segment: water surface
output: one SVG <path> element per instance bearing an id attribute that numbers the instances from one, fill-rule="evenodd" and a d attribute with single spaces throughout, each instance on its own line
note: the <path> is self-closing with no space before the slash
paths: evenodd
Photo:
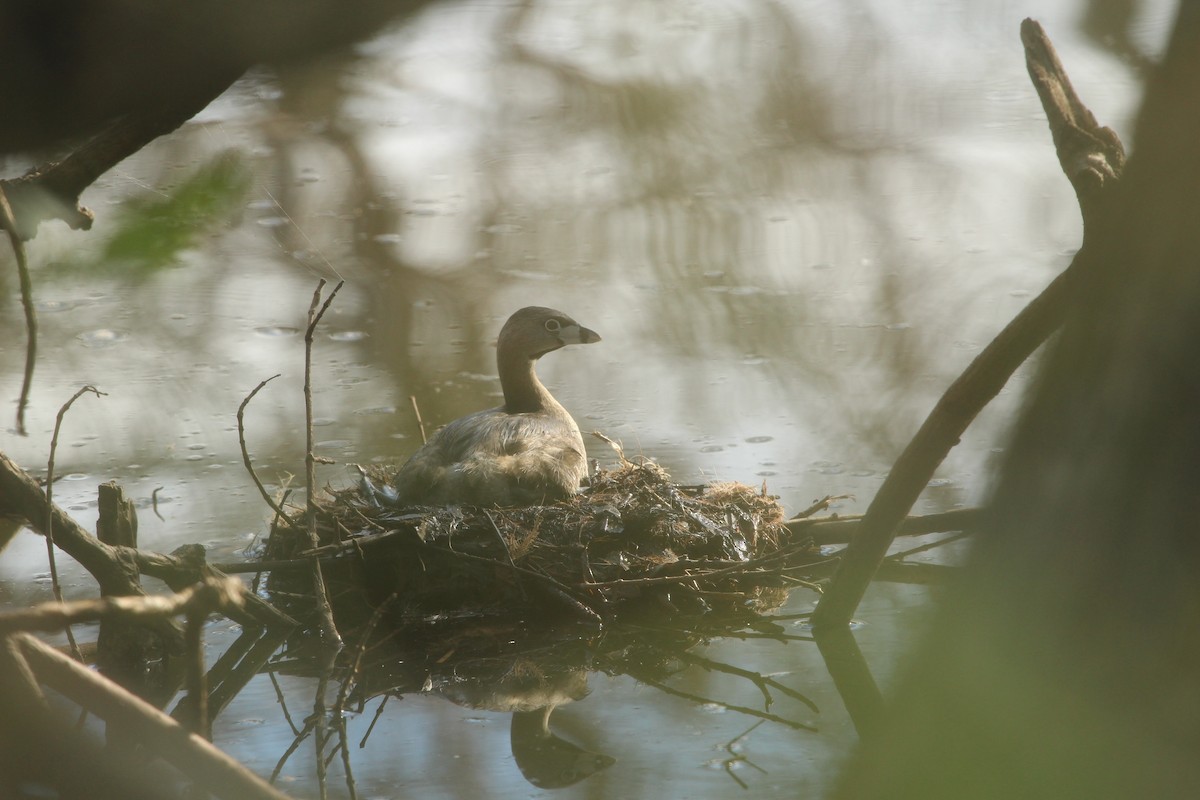
<path id="1" fill-rule="evenodd" d="M 1017 31 L 1022 15 L 1038 13 L 1086 103 L 1126 139 L 1142 83 L 1134 55 L 1159 51 L 1171 6 L 1141 3 L 1127 32 L 1111 29 L 1081 1 L 1027 9 L 1011 2 L 942 3 L 605 2 L 443 3 L 357 47 L 302 70 L 252 73 L 191 123 L 115 168 L 82 197 L 98 218 L 87 234 L 45 224 L 30 248 L 43 337 L 26 438 L 3 434 L 3 451 L 41 475 L 57 408 L 83 383 L 107 393 L 80 399 L 66 420 L 58 453 L 56 499 L 91 527 L 97 483 L 116 478 L 141 505 L 141 545 L 158 551 L 200 541 L 215 561 L 239 560 L 266 528 L 267 513 L 241 465 L 234 412 L 258 382 L 281 372 L 246 411 L 247 436 L 258 472 L 273 489 L 303 475 L 303 340 L 304 317 L 318 277 L 347 280 L 317 336 L 314 373 L 317 451 L 339 463 L 320 468 L 320 481 L 348 482 L 347 463 L 403 458 L 420 440 L 410 396 L 432 425 L 496 403 L 493 339 L 506 316 L 522 304 L 557 306 L 604 336 L 602 344 L 552 353 L 539 367 L 542 378 L 580 422 L 663 464 L 681 483 L 727 478 L 765 486 L 793 511 L 826 494 L 849 495 L 836 510 L 859 513 L 940 393 L 991 337 L 1067 264 L 1080 238 L 1080 218 L 1025 72 Z M 555 728 L 587 749 L 616 757 L 618 763 L 564 795 L 724 797 L 742 791 L 721 765 L 753 719 L 671 697 L 626 677 L 590 676 L 591 696 L 556 711 Z M 366 748 L 354 754 L 360 797 L 538 796 L 511 761 L 507 715 L 468 709 L 437 697 L 412 696 L 385 709 Z M 761 725 L 739 743 L 749 761 L 736 769 L 757 797 L 821 793 L 855 736 L 815 646 L 729 639 L 699 649 L 707 657 L 778 677 L 818 702 L 817 733 Z M 1028 364 L 963 438 L 917 506 L 922 513 L 980 502 L 1032 368 Z M 919 631 L 930 598 L 926 588 L 878 585 L 868 594 L 856 635 L 882 684 Z M 268 681 L 256 679 L 215 726 L 216 742 L 265 775 L 292 739 Z M 0 603 L 18 607 L 49 598 L 43 541 L 23 534 L 0 556 Z M 14 280 L 4 281 L 0 318 L 5 395 L 16 400 L 21 369 L 22 318 Z M 695 669 L 676 675 L 675 688 L 748 706 L 762 701 L 752 684 Z M 287 763 L 282 788 L 304 798 L 317 795 L 310 747 Z M 94 582 L 70 564 L 64 567 L 67 594 L 91 597 Z M 229 622 L 213 623 L 208 642 L 214 659 L 233 636 Z M 312 681 L 284 677 L 285 693 L 306 709 Z M 816 596 L 797 590 L 786 612 L 810 610 Z M 355 740 L 370 722 L 371 708 L 350 723 Z M 593 458 L 613 463 L 606 445 L 589 442 Z M 331 791 L 345 793 L 335 765 Z"/>

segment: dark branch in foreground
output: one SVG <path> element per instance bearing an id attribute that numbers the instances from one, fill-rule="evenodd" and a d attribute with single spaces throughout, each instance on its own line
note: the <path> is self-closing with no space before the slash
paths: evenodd
<path id="1" fill-rule="evenodd" d="M 998 394 L 1013 373 L 1063 322 L 1071 303 L 1078 295 L 1080 275 L 1088 272 L 1095 259 L 1089 246 L 1089 220 L 1095 211 L 1097 194 L 1115 183 L 1124 165 L 1124 151 L 1112 130 L 1100 126 L 1077 98 L 1048 38 L 1037 23 L 1027 19 L 1021 27 L 1029 68 L 1048 117 L 1062 168 L 1075 186 L 1085 224 L 1084 244 L 1068 267 L 997 335 L 947 390 L 895 464 L 870 505 L 862 523 L 862 532 L 850 543 L 834 581 L 812 617 L 815 628 L 847 625 L 893 540 L 897 528 L 949 452 L 978 413 Z"/>
<path id="2" fill-rule="evenodd" d="M 174 131 L 202 110 L 229 87 L 244 72 L 245 66 L 213 74 L 188 93 L 174 98 L 173 102 L 114 120 L 87 142 L 60 160 L 43 165 L 18 178 L 0 181 L 0 186 L 9 198 L 19 237 L 26 241 L 34 238 L 41 221 L 60 218 L 75 230 L 90 230 L 94 217 L 92 212 L 79 204 L 80 194 L 102 175 L 158 137 Z"/>

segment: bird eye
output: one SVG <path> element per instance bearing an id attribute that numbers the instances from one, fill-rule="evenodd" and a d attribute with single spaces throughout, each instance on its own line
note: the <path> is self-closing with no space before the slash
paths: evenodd
<path id="1" fill-rule="evenodd" d="M 550 318 L 543 324 L 546 330 L 553 333 L 559 332 L 561 328 L 560 322 L 556 319 Z"/>

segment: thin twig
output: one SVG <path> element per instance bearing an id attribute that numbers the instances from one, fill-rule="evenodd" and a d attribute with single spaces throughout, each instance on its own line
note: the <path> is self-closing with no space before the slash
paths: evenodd
<path id="1" fill-rule="evenodd" d="M 291 756 L 314 729 L 315 723 L 314 719 L 305 720 L 305 727 L 296 733 L 292 742 L 278 760 L 272 772 L 269 782 L 273 785 L 276 781 L 284 766 Z"/>
<path id="2" fill-rule="evenodd" d="M 16 432 L 23 436 L 27 435 L 25 424 L 25 414 L 31 389 L 37 350 L 38 322 L 32 296 L 32 284 L 29 272 L 23 239 L 18 229 L 16 218 L 3 185 L 0 183 L 0 225 L 8 234 L 16 261 L 22 304 L 25 316 L 27 335 L 25 365 L 21 392 L 19 397 L 16 422 Z"/>
<path id="3" fill-rule="evenodd" d="M 46 496 L 47 511 L 45 535 L 53 595 L 59 604 L 64 602 L 57 570 L 53 537 L 53 497 L 54 469 L 59 433 L 66 413 L 76 400 L 84 394 L 90 391 L 98 397 L 106 395 L 92 386 L 86 385 L 76 392 L 58 411 L 51 441 L 47 469 Z M 83 657 L 75 640 L 71 628 L 67 625 L 65 632 L 76 660 L 83 661 Z"/>
<path id="4" fill-rule="evenodd" d="M 359 743 L 359 749 L 364 748 L 369 737 L 373 731 L 377 722 L 380 718 L 387 703 L 391 695 L 384 695 L 374 714 L 371 722 Z"/>
<path id="5" fill-rule="evenodd" d="M 861 515 L 843 515 L 836 518 L 793 519 L 784 523 L 784 528 L 794 535 L 807 535 L 816 546 L 848 543 L 858 536 L 863 529 L 865 516 Z M 953 531 L 965 531 L 977 528 L 985 512 L 978 508 L 963 508 L 931 514 L 908 516 L 901 521 L 895 532 L 896 536 L 910 536 Z"/>
<path id="6" fill-rule="evenodd" d="M 349 747 L 345 707 L 351 688 L 358 679 L 369 639 L 375 628 L 383 618 L 385 611 L 398 596 L 394 592 L 389 598 L 376 607 L 370 619 L 359 636 L 355 654 L 351 667 L 341 684 L 333 710 L 333 714 L 339 738 L 339 748 L 341 752 L 344 772 L 350 799 L 357 800 L 356 785 L 353 776 Z"/>
<path id="7" fill-rule="evenodd" d="M 890 559 L 898 561 L 912 555 L 934 549 L 953 542 L 958 541 L 970 535 L 968 532 L 958 532 L 932 542 L 926 543 L 913 548 L 890 555 Z"/>
<path id="8" fill-rule="evenodd" d="M 244 464 L 260 494 L 271 509 L 294 529 L 299 527 L 270 496 L 254 470 L 248 451 L 245 438 L 244 411 L 248 404 L 267 383 L 279 377 L 279 372 L 259 383 L 243 400 L 239 406 L 236 414 L 239 437 L 239 442 Z"/>
<path id="9" fill-rule="evenodd" d="M 786 560 L 810 549 L 805 542 L 797 545 L 781 549 L 773 553 L 724 567 L 674 576 L 661 576 L 580 583 L 579 586 L 586 589 L 643 586 L 705 580 L 737 574 L 762 571 L 764 567 Z"/>
<path id="10" fill-rule="evenodd" d="M 152 508 L 153 513 L 162 521 L 165 521 L 165 519 L 158 509 L 158 493 L 165 487 L 159 486 L 154 489 L 151 494 Z"/>
<path id="11" fill-rule="evenodd" d="M 417 399 L 415 395 L 410 395 L 410 400 L 419 429 L 423 444 L 427 444 L 427 438 L 425 424 L 422 418 Z"/>
<path id="12" fill-rule="evenodd" d="M 784 718 L 777 715 L 742 706 L 731 704 L 675 689 L 655 680 L 639 675 L 632 676 L 639 681 L 666 693 L 703 705 L 714 705 L 727 710 L 782 724 L 792 728 L 813 731 L 819 730 L 814 725 Z"/>
<path id="13" fill-rule="evenodd" d="M 827 509 L 835 501 L 847 499 L 852 499 L 853 495 L 826 495 L 792 517 L 793 520 L 805 519 L 820 511 Z"/>
<path id="14" fill-rule="evenodd" d="M 322 650 L 322 664 L 315 693 L 312 719 L 315 725 L 314 740 L 319 796 L 323 800 L 327 797 L 327 788 L 324 749 L 328 739 L 326 713 L 325 693 L 336 654 L 343 646 L 343 641 L 337 629 L 325 584 L 320 558 L 310 559 L 314 594 L 318 606 L 322 639 L 325 646 Z M 345 281 L 339 282 L 321 305 L 321 295 L 325 282 L 322 278 L 315 289 L 308 313 L 308 323 L 305 334 L 305 375 L 303 391 L 305 406 L 306 440 L 306 488 L 307 528 L 311 546 L 319 547 L 315 477 L 314 429 L 312 395 L 312 351 L 315 329 Z"/>
<path id="15" fill-rule="evenodd" d="M 749 788 L 748 784 L 735 774 L 732 767 L 738 763 L 744 763 L 764 774 L 768 774 L 766 770 L 751 761 L 743 754 L 736 751 L 735 748 L 766 720 L 760 720 L 741 734 L 726 743 L 724 747 L 731 757 L 723 762 L 724 771 L 744 790 Z"/>
<path id="16" fill-rule="evenodd" d="M 298 557 L 290 559 L 266 560 L 259 562 L 237 562 L 219 563 L 211 566 L 228 574 L 253 573 L 261 573 L 287 569 L 308 568 L 311 560 L 307 557 Z M 334 560 L 333 556 L 325 556 L 323 560 Z"/>
<path id="17" fill-rule="evenodd" d="M 768 690 L 773 688 L 802 703 L 815 713 L 819 713 L 819 708 L 812 700 L 799 692 L 769 677 L 752 671 L 699 656 L 684 650 L 671 652 L 677 658 L 709 671 L 715 671 L 743 678 L 755 684 L 763 695 L 765 704 L 764 711 L 774 702 Z M 775 638 L 768 634 L 763 634 L 764 638 Z"/>
<path id="18" fill-rule="evenodd" d="M 300 737 L 301 731 L 295 724 L 287 707 L 285 696 L 273 670 L 267 673 L 275 691 L 278 703 L 280 706 L 285 719 L 293 733 L 294 737 Z"/>
<path id="19" fill-rule="evenodd" d="M 318 680 L 314 696 L 313 712 L 311 718 L 315 722 L 314 735 L 314 744 L 319 793 L 320 800 L 327 800 L 327 774 L 324 750 L 329 738 L 326 700 L 324 700 L 338 650 L 333 647 L 328 646 L 321 648 Z"/>
<path id="20" fill-rule="evenodd" d="M 314 292 L 308 313 L 308 323 L 305 334 L 305 375 L 303 391 L 305 406 L 306 438 L 306 500 L 308 531 L 311 547 L 316 548 L 320 544 L 317 529 L 317 515 L 318 507 L 316 502 L 313 410 L 312 403 L 312 348 L 315 329 L 340 289 L 344 285 L 344 281 L 339 282 L 321 305 L 321 294 L 326 282 L 321 279 Z M 326 589 L 320 560 L 315 558 L 311 560 L 314 592 L 318 606 L 322 636 L 327 645 L 335 649 L 341 649 L 343 643 L 335 622 Z M 318 732 L 318 747 L 324 745 Z M 325 786 L 322 780 L 322 794 Z"/>

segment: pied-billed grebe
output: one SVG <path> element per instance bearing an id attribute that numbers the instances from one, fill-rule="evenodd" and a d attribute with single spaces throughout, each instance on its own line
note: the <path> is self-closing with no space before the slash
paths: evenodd
<path id="1" fill-rule="evenodd" d="M 542 307 L 525 307 L 514 313 L 500 330 L 497 347 L 497 363 L 505 405 L 457 419 L 441 429 L 407 461 L 392 481 L 400 504 L 530 505 L 554 501 L 575 494 L 588 468 L 582 436 L 573 418 L 539 381 L 534 368 L 537 358 L 566 345 L 599 342 L 600 336 L 559 311 Z"/>

